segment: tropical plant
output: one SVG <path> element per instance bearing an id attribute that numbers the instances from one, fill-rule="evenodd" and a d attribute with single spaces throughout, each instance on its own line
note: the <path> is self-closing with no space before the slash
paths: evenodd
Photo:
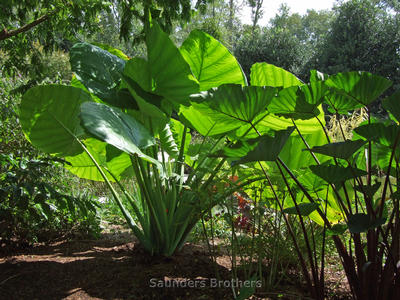
<path id="1" fill-rule="evenodd" d="M 239 129 L 229 137 L 236 142 L 216 153 L 228 159 L 235 166 L 251 166 L 254 173 L 263 173 L 269 186 L 265 191 L 265 197 L 274 199 L 284 215 L 297 214 L 308 251 L 304 254 L 300 250 L 296 236 L 291 228 L 290 219 L 285 217 L 289 233 L 292 238 L 309 290 L 315 299 L 324 299 L 324 253 L 326 236 L 332 237 L 346 273 L 354 298 L 359 299 L 396 299 L 400 291 L 397 278 L 399 255 L 399 200 L 397 194 L 398 166 L 397 162 L 399 133 L 398 121 L 400 117 L 398 108 L 399 92 L 384 100 L 383 105 L 391 115 L 390 119 L 382 121 L 371 118 L 370 105 L 391 86 L 391 82 L 379 76 L 364 72 L 339 73 L 329 77 L 315 71 L 311 72 L 310 83 L 304 84 L 293 75 L 283 70 L 267 64 L 257 64 L 252 67 L 251 84 L 281 88 L 262 107 L 254 105 L 244 110 L 242 105 L 252 103 L 244 96 L 237 100 L 229 96 L 239 87 L 235 86 L 221 86 L 202 95 L 201 107 L 202 111 L 213 117 L 216 122 L 231 119 L 231 125 Z M 368 121 L 356 128 L 353 140 L 349 140 L 343 132 L 343 142 L 331 143 L 325 127 L 320 107 L 324 102 L 331 111 L 339 115 L 362 107 L 368 111 Z M 323 227 L 322 238 L 321 260 L 317 260 L 315 235 L 306 231 L 306 223 L 309 218 Z M 245 129 L 251 129 L 244 139 L 237 136 Z M 347 243 L 344 233 L 348 229 L 351 242 Z M 306 135 L 313 129 L 313 135 Z M 288 127 L 280 131 L 278 127 Z M 248 119 L 249 111 L 252 117 Z"/>
<path id="2" fill-rule="evenodd" d="M 63 157 L 67 163 L 65 167 L 79 177 L 94 180 L 104 180 L 107 184 L 130 227 L 148 251 L 155 254 L 173 255 L 174 250 L 181 247 L 195 224 L 207 210 L 231 191 L 227 191 L 209 198 L 207 190 L 224 164 L 224 160 L 206 156 L 210 152 L 220 148 L 223 143 L 223 137 L 203 139 L 200 144 L 190 144 L 191 135 L 188 128 L 192 126 L 191 114 L 200 114 L 189 107 L 189 95 L 229 82 L 245 85 L 246 80 L 239 65 L 228 50 L 210 36 L 200 31 L 193 31 L 179 50 L 154 21 L 147 26 L 146 42 L 147 48 L 147 60 L 137 57 L 129 59 L 120 51 L 106 46 L 102 48 L 84 43 L 76 44 L 71 50 L 71 68 L 75 75 L 70 86 L 57 85 L 41 86 L 30 89 L 22 98 L 20 119 L 24 132 L 33 145 L 46 152 Z M 197 120 L 203 124 L 203 137 L 215 136 L 224 124 L 214 124 L 206 117 Z M 133 188 L 129 189 L 121 185 L 121 180 L 130 176 L 136 179 Z M 258 87 L 247 92 L 261 96 L 265 88 Z M 126 197 L 130 204 L 129 210 L 124 206 L 121 197 Z M 138 222 L 133 221 L 132 213 Z M 123 194 L 117 193 L 118 187 Z"/>
<path id="3" fill-rule="evenodd" d="M 43 159 L 28 159 L 24 157 L 15 157 L 11 154 L 6 155 L 0 153 L 0 218 L 0 240 L 2 245 L 12 243 L 22 245 L 40 241 L 47 241 L 71 233 L 80 233 L 91 236 L 96 236 L 100 233 L 99 219 L 96 212 L 97 204 L 94 198 L 87 194 L 70 194 L 68 190 L 57 182 L 52 182 L 51 178 L 57 170 L 54 162 Z"/>
<path id="4" fill-rule="evenodd" d="M 192 228 L 205 212 L 225 197 L 251 183 L 263 186 L 261 175 L 268 188 L 262 188 L 261 198 L 267 199 L 279 207 L 294 245 L 310 294 L 317 299 L 324 299 L 325 246 L 328 235 L 332 238 L 342 262 L 355 299 L 396 299 L 399 294 L 398 275 L 400 218 L 398 209 L 400 198 L 397 194 L 399 126 L 398 93 L 386 99 L 383 105 L 392 116 L 383 122 L 370 117 L 370 107 L 391 85 L 390 80 L 364 72 L 349 72 L 328 76 L 312 70 L 309 83 L 304 83 L 292 74 L 280 68 L 264 63 L 252 65 L 249 86 L 237 61 L 225 48 L 210 36 L 199 31 L 192 32 L 179 50 L 155 22 L 150 21 L 146 28 L 147 59 L 135 58 L 129 59 L 118 50 L 108 47 L 104 49 L 83 43 L 75 45 L 71 52 L 71 66 L 76 75 L 71 86 L 40 86 L 27 91 L 22 101 L 20 118 L 25 134 L 37 148 L 65 158 L 67 169 L 81 177 L 106 182 L 130 227 L 149 252 L 170 255 L 182 245 Z M 322 104 L 326 105 L 331 112 L 338 115 L 361 108 L 368 111 L 368 121 L 355 129 L 353 140 L 349 140 L 343 132 L 343 142 L 331 143 L 326 128 Z M 214 196 L 210 191 L 213 181 L 226 163 L 230 163 L 233 175 L 239 174 L 242 183 Z M 302 253 L 288 214 L 297 216 L 307 251 Z M 188 128 L 194 129 L 204 137 L 199 145 L 190 145 Z M 120 180 L 131 175 L 135 178 L 134 193 L 129 193 Z M 120 188 L 139 224 L 135 223 L 129 211 L 123 204 L 113 182 Z M 306 229 L 310 221 L 321 225 L 320 235 Z M 350 242 L 346 240 L 345 230 L 349 230 Z"/>

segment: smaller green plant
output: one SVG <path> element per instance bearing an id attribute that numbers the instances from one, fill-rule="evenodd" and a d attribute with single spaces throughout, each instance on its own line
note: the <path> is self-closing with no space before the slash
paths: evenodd
<path id="1" fill-rule="evenodd" d="M 396 92 L 381 102 L 389 115 L 388 119 L 377 119 L 372 117 L 371 108 L 374 102 L 381 97 L 392 84 L 391 80 L 366 72 L 346 72 L 329 76 L 312 70 L 309 83 L 303 83 L 287 71 L 268 64 L 257 64 L 252 67 L 251 80 L 253 84 L 280 88 L 277 92 L 261 110 L 257 108 L 255 100 L 252 107 L 256 112 L 249 119 L 243 118 L 242 106 L 228 96 L 238 87 L 230 86 L 221 86 L 202 95 L 202 105 L 209 108 L 208 112 L 217 120 L 225 120 L 229 116 L 253 131 L 244 139 L 237 138 L 235 143 L 218 152 L 221 157 L 230 158 L 232 165 L 252 170 L 256 174 L 263 173 L 268 186 L 264 187 L 263 197 L 272 199 L 278 205 L 293 243 L 305 281 L 313 298 L 324 300 L 326 241 L 329 237 L 333 240 L 355 299 L 397 299 L 400 289 L 397 283 L 399 254 L 399 209 L 398 182 L 399 178 L 398 163 L 399 124 L 400 116 L 399 105 L 400 93 Z M 324 104 L 337 116 L 337 125 L 342 136 L 339 142 L 333 142 L 328 134 L 320 104 Z M 353 130 L 351 139 L 347 128 L 343 126 L 341 116 L 360 108 L 367 112 L 366 119 Z M 320 225 L 320 233 L 317 240 L 315 232 L 307 230 L 310 219 Z M 296 217 L 300 225 L 301 238 L 295 233 L 291 215 Z M 306 251 L 302 251 L 300 241 L 305 241 Z"/>
<path id="2" fill-rule="evenodd" d="M 72 233 L 78 233 L 91 236 L 98 236 L 100 231 L 99 222 L 96 212 L 97 204 L 94 198 L 85 193 L 74 195 L 63 192 L 63 188 L 60 184 L 56 184 L 52 178 L 57 171 L 54 162 L 36 159 L 14 158 L 12 154 L 0 154 L 0 213 L 1 243 L 8 244 L 14 242 L 25 244 L 40 241 L 45 241 Z"/>

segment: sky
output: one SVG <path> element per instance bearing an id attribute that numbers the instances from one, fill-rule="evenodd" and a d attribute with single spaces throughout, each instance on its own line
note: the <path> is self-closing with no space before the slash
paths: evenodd
<path id="1" fill-rule="evenodd" d="M 324 9 L 331 9 L 336 1 L 334 0 L 264 0 L 263 7 L 264 14 L 262 18 L 258 24 L 263 26 L 267 25 L 270 18 L 274 17 L 282 3 L 286 3 L 290 8 L 290 13 L 298 13 L 302 15 L 306 13 L 307 9 L 323 10 Z M 250 8 L 242 9 L 242 22 L 246 24 L 251 24 L 251 12 Z"/>

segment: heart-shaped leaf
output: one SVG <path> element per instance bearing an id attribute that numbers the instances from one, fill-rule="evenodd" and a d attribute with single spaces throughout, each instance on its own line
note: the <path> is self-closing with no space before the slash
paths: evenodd
<path id="1" fill-rule="evenodd" d="M 267 136 L 262 136 L 258 138 L 256 147 L 239 160 L 234 162 L 234 164 L 239 164 L 257 161 L 275 161 L 278 157 L 280 153 L 286 142 L 292 133 L 295 128 L 292 127 L 285 130 L 275 132 L 275 137 Z"/>
<path id="2" fill-rule="evenodd" d="M 363 146 L 366 142 L 362 140 L 350 141 L 352 140 L 347 140 L 347 141 L 332 143 L 327 144 L 322 146 L 316 146 L 311 149 L 312 152 L 318 153 L 337 158 L 345 159 L 349 159 L 359 148 Z"/>
<path id="3" fill-rule="evenodd" d="M 179 102 L 180 103 L 188 104 L 189 96 L 190 95 L 199 91 L 199 85 L 192 73 L 190 67 L 183 57 L 179 50 L 170 39 L 167 34 L 163 32 L 157 22 L 152 22 L 146 36 L 148 66 L 151 76 L 154 81 L 153 92 L 170 100 Z"/>
<path id="4" fill-rule="evenodd" d="M 340 73 L 331 76 L 325 81 L 327 85 L 335 89 L 336 92 L 350 97 L 354 100 L 363 105 L 366 106 L 373 102 L 381 95 L 392 85 L 391 81 L 383 77 L 366 72 L 346 72 L 344 73 Z"/>
<path id="5" fill-rule="evenodd" d="M 312 172 L 326 181 L 333 184 L 339 183 L 354 178 L 367 175 L 367 173 L 363 170 L 349 167 L 345 167 L 334 165 L 313 165 L 309 167 Z"/>
<path id="6" fill-rule="evenodd" d="M 83 129 L 80 125 L 79 113 L 80 105 L 85 102 L 91 102 L 92 98 L 84 90 L 75 87 L 59 85 L 50 85 L 46 86 L 39 86 L 29 89 L 23 96 L 20 107 L 20 122 L 24 132 L 34 146 L 45 152 L 62 156 L 72 156 L 81 153 L 83 150 L 76 138 L 82 138 L 85 134 Z"/>
<path id="7" fill-rule="evenodd" d="M 198 30 L 193 30 L 181 46 L 180 50 L 184 58 L 189 64 L 194 75 L 200 83 L 200 91 L 206 91 L 213 87 L 217 87 L 223 84 L 231 83 L 234 84 L 247 85 L 245 76 L 235 57 L 229 52 L 229 50 L 218 41 L 208 34 Z"/>
<path id="8" fill-rule="evenodd" d="M 386 220 L 385 218 L 379 218 L 374 220 L 373 221 L 369 215 L 361 213 L 360 213 L 349 216 L 347 224 L 349 229 L 352 234 L 357 233 L 366 232 L 371 229 L 373 229 L 384 224 L 385 224 Z"/>
<path id="9" fill-rule="evenodd" d="M 275 66 L 271 64 L 263 63 L 256 63 L 252 65 L 250 77 L 252 86 L 260 86 L 281 87 L 286 88 L 288 87 L 301 85 L 302 83 L 296 76 L 289 72 L 281 68 Z"/>

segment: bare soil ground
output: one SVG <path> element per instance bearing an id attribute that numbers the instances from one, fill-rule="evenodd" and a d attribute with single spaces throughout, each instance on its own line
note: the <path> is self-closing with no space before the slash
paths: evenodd
<path id="1" fill-rule="evenodd" d="M 11 253 L 0 253 L 0 299 L 126 299 L 232 299 L 232 293 L 230 288 L 219 288 L 211 287 L 210 279 L 215 277 L 217 268 L 221 280 L 230 280 L 230 262 L 228 257 L 218 257 L 218 264 L 214 265 L 208 255 L 205 247 L 187 243 L 182 250 L 171 258 L 161 257 L 152 257 L 146 253 L 134 239 L 128 235 L 124 236 L 109 234 L 98 240 L 83 240 L 61 241 L 47 245 L 39 245 L 21 250 L 14 249 Z M 327 277 L 327 291 L 328 299 L 349 299 L 349 292 L 341 272 L 332 270 Z M 288 285 L 280 287 L 276 292 L 266 294 L 261 292 L 251 299 L 308 299 L 307 292 L 302 288 Z M 160 282 L 179 283 L 180 287 L 150 287 Z M 184 287 L 189 281 L 198 282 L 199 287 Z"/>

